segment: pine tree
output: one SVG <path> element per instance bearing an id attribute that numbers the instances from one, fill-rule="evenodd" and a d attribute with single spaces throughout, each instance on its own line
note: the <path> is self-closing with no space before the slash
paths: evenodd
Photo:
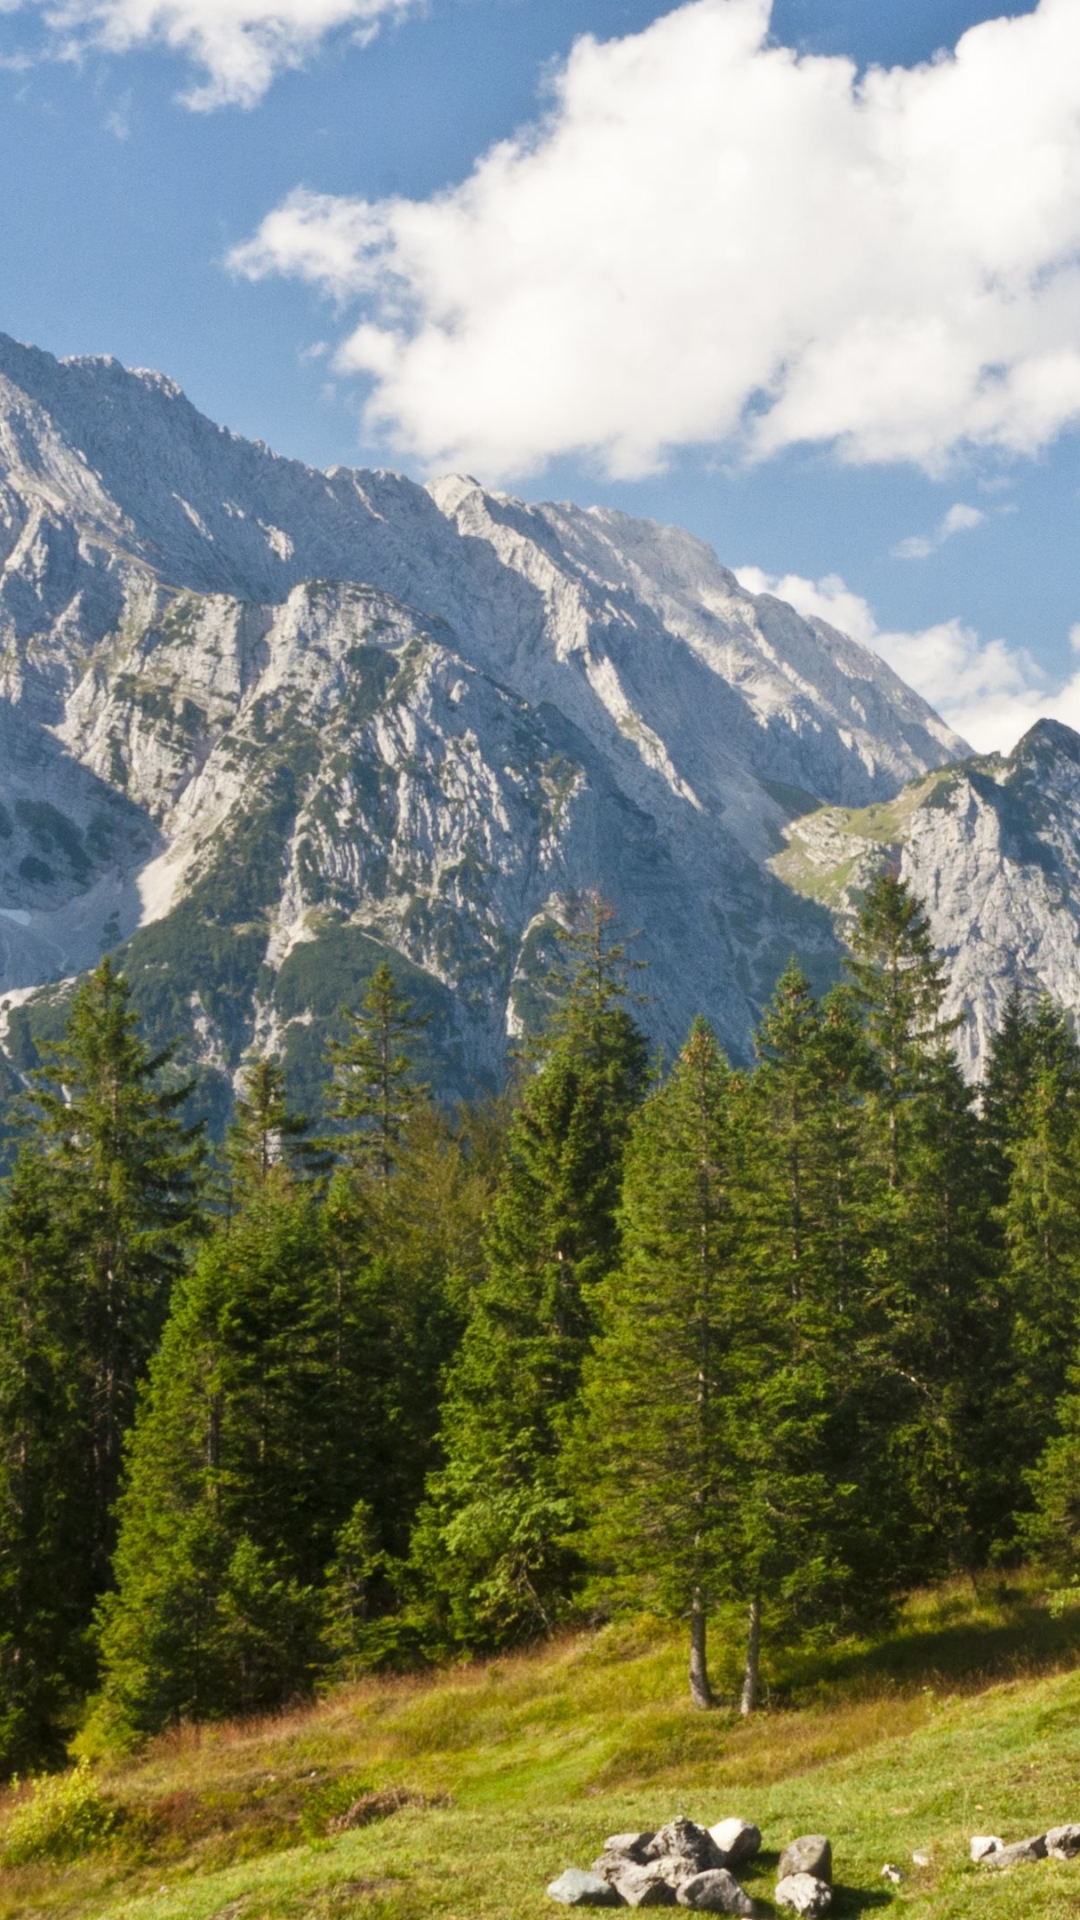
<path id="1" fill-rule="evenodd" d="M 95 1597 L 108 1582 L 121 1442 L 177 1276 L 197 1231 L 201 1147 L 197 1129 L 185 1128 L 179 1112 L 190 1088 L 161 1085 L 170 1054 L 151 1055 L 140 1040 L 123 979 L 106 960 L 76 994 L 63 1039 L 41 1049 L 46 1063 L 26 1103 L 22 1143 L 0 1222 L 0 1584 L 11 1606 L 0 1629 L 0 1760 L 27 1762 L 55 1752 L 91 1674 L 88 1635 Z"/>
<path id="2" fill-rule="evenodd" d="M 1068 1060 L 1037 1070 L 1022 1102 L 1008 1153 L 1010 1167 L 1007 1196 L 999 1213 L 1005 1240 L 1003 1317 L 1009 1332 L 999 1369 L 1000 1389 L 997 1399 L 1001 1436 L 996 1459 L 1000 1506 L 1005 1513 L 1022 1498 L 1021 1473 L 1035 1463 L 1053 1432 L 1058 1403 L 1065 1390 L 1068 1365 L 1080 1342 L 1080 1087 Z"/>
<path id="3" fill-rule="evenodd" d="M 88 1550 L 98 1586 L 106 1584 L 113 1537 L 111 1513 L 118 1489 L 122 1438 L 134 1414 L 136 1389 L 164 1324 L 171 1289 L 198 1225 L 198 1185 L 203 1153 L 199 1127 L 187 1127 L 180 1116 L 193 1084 L 162 1085 L 173 1049 L 151 1054 L 140 1037 L 127 983 L 107 957 L 76 993 L 63 1039 L 41 1045 L 44 1067 L 35 1074 L 29 1105 L 27 1152 L 40 1154 L 68 1265 L 80 1297 L 82 1336 L 70 1363 L 82 1369 L 86 1434 L 92 1461 L 92 1494 Z"/>
<path id="4" fill-rule="evenodd" d="M 1066 1014 L 1045 995 L 1033 998 L 1014 986 L 1005 1006 L 999 1028 L 990 1043 L 981 1097 L 982 1134 L 986 1144 L 986 1168 L 995 1205 L 1003 1206 L 1007 1198 L 1014 1146 L 1027 1128 L 1029 1107 L 1036 1079 L 1052 1074 L 1064 1099 L 1074 1101 L 1080 1081 L 1080 1051 Z"/>
<path id="5" fill-rule="evenodd" d="M 867 1312 L 876 1325 L 874 1359 L 881 1376 L 874 1390 L 882 1434 L 890 1454 L 898 1548 L 910 1573 L 933 1575 L 951 1564 L 968 1564 L 973 1551 L 972 1526 L 984 1531 L 993 1497 L 979 1481 L 992 1450 L 985 1385 L 985 1366 L 994 1346 L 997 1304 L 993 1287 L 992 1228 L 977 1119 L 952 1047 L 957 1021 L 942 1014 L 947 983 L 944 965 L 935 953 L 925 912 L 906 884 L 886 872 L 869 887 L 854 935 L 849 969 L 870 1052 L 862 1148 L 873 1191 L 865 1218 L 873 1286 Z"/>
<path id="6" fill-rule="evenodd" d="M 697 1022 L 666 1086 L 649 1099 L 628 1150 L 622 1213 L 624 1259 L 600 1290 L 601 1332 L 587 1365 L 576 1464 L 591 1512 L 590 1545 L 614 1591 L 691 1620 L 690 1687 L 695 1705 L 711 1704 L 705 1649 L 706 1615 L 722 1601 L 739 1601 L 749 1620 L 740 1705 L 745 1714 L 756 1705 L 763 1610 L 799 1608 L 838 1580 L 829 1545 L 841 1493 L 829 1476 L 822 1438 L 828 1406 L 817 1345 L 799 1333 L 801 1294 L 792 1286 L 791 1235 L 776 1235 L 771 1259 L 758 1263 L 749 1224 L 755 1200 L 752 1095 L 727 1066 L 707 1025 Z M 801 997 L 790 975 L 785 992 L 796 1004 Z"/>
<path id="7" fill-rule="evenodd" d="M 576 1513 L 561 1467 L 563 1437 L 594 1328 L 594 1290 L 617 1257 L 616 1211 L 629 1121 L 645 1087 L 645 1041 L 625 1005 L 624 949 L 610 938 L 610 910 L 590 896 L 564 941 L 568 959 L 562 996 L 548 1034 L 546 1057 L 525 1088 L 512 1124 L 486 1242 L 486 1271 L 446 1390 L 442 1438 L 447 1464 L 432 1477 L 412 1548 L 414 1563 L 439 1612 L 440 1630 L 454 1645 L 500 1644 L 550 1629 L 570 1581 L 574 1557 L 563 1543 Z"/>
<path id="8" fill-rule="evenodd" d="M 373 1172 L 384 1183 L 391 1177 L 407 1122 L 427 1090 L 416 1082 L 410 1048 L 429 1022 L 427 1016 L 415 1016 L 410 999 L 399 992 L 390 965 L 384 961 L 375 969 L 359 1010 L 348 1015 L 352 1030 L 343 1042 L 332 1042 L 327 1050 L 333 1071 L 332 1112 L 346 1127 L 331 1143 L 353 1169 Z"/>
<path id="9" fill-rule="evenodd" d="M 100 1640 L 104 1679 L 98 1726 L 144 1733 L 181 1718 L 206 1718 L 278 1704 L 308 1684 L 321 1656 L 318 1587 L 337 1533 L 356 1501 L 365 1471 L 361 1434 L 351 1433 L 345 1450 L 335 1365 L 334 1301 L 320 1217 L 309 1194 L 269 1187 L 206 1246 L 179 1292 L 129 1441 L 115 1561 L 116 1589 L 102 1602 Z M 354 1410 L 364 1384 L 350 1381 Z"/>
<path id="10" fill-rule="evenodd" d="M 74 1705 L 90 1680 L 83 1630 L 93 1608 L 95 1592 L 84 1526 L 94 1498 L 81 1415 L 81 1316 L 52 1202 L 53 1196 L 38 1158 L 24 1153 L 16 1169 L 0 1219 L 0 1774 L 34 1767 L 63 1756 L 63 1729 L 71 1723 Z"/>
<path id="11" fill-rule="evenodd" d="M 227 1133 L 227 1158 L 233 1191 L 241 1204 L 275 1181 L 310 1172 L 321 1156 L 308 1139 L 310 1128 L 307 1116 L 290 1111 L 287 1101 L 284 1070 L 277 1058 L 259 1058 L 248 1064 L 244 1076 L 243 1090 L 234 1100 L 234 1116 Z"/>

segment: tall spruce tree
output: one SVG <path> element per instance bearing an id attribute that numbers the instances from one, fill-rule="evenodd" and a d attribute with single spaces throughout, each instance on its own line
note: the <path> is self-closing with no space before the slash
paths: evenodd
<path id="1" fill-rule="evenodd" d="M 0 1219 L 0 1776 L 59 1758 L 79 1696 L 91 1678 L 84 1631 L 93 1609 L 95 1590 L 85 1531 L 93 1495 L 83 1416 L 80 1356 L 83 1330 L 79 1302 L 40 1159 L 25 1154 L 17 1166 Z"/>
<path id="2" fill-rule="evenodd" d="M 665 1088 L 651 1097 L 633 1133 L 627 1157 L 622 1213 L 623 1261 L 600 1289 L 601 1332 L 586 1366 L 577 1466 L 591 1515 L 589 1543 L 613 1591 L 690 1619 L 690 1696 L 699 1707 L 712 1701 L 705 1656 L 706 1617 L 719 1602 L 739 1601 L 748 1623 L 740 1702 L 744 1714 L 757 1705 L 763 1617 L 821 1603 L 824 1587 L 843 1585 L 830 1545 L 843 1490 L 832 1478 L 824 1442 L 828 1408 L 827 1381 L 803 1248 L 793 1284 L 791 1232 L 775 1231 L 768 1259 L 758 1258 L 754 1212 L 759 1197 L 754 1096 L 743 1077 L 732 1075 L 707 1025 L 697 1022 Z M 812 1178 L 807 1157 L 805 1209 L 787 1217 L 797 1236 L 810 1228 Z M 808 1011 L 790 975 L 780 1018 Z M 790 1132 L 777 1159 L 791 1169 L 794 1140 Z"/>
<path id="3" fill-rule="evenodd" d="M 1054 1076 L 1063 1095 L 1072 1101 L 1080 1081 L 1080 1052 L 1067 1015 L 1047 995 L 1032 996 L 1015 986 L 1006 1001 L 999 1026 L 990 1043 L 981 1094 L 982 1131 L 986 1145 L 986 1169 L 996 1205 L 1004 1204 L 1008 1190 L 1013 1146 L 1025 1133 L 1030 1100 L 1036 1080 L 1047 1073 Z"/>
<path id="4" fill-rule="evenodd" d="M 1067 1372 L 1080 1344 L 1080 1086 L 1068 1057 L 1037 1070 L 1019 1104 L 1007 1153 L 1009 1168 L 1007 1194 L 999 1213 L 1004 1238 L 1003 1331 L 1007 1331 L 996 1372 L 999 1441 L 995 1456 L 1000 1517 L 1026 1505 L 1023 1474 L 1035 1464 L 1054 1431 L 1059 1402 L 1066 1389 Z M 996 1545 L 1010 1543 L 1008 1525 L 997 1531 Z"/>
<path id="5" fill-rule="evenodd" d="M 432 1476 L 413 1542 L 413 1565 L 430 1600 L 435 1632 L 452 1646 L 498 1645 L 550 1629 L 568 1590 L 575 1558 L 565 1543 L 577 1512 L 562 1458 L 566 1431 L 594 1327 L 596 1287 L 617 1258 L 616 1210 L 630 1118 L 641 1097 L 646 1077 L 646 1045 L 626 1005 L 625 950 L 611 938 L 611 912 L 597 896 L 588 896 L 565 937 L 562 991 L 538 1070 L 525 1085 L 511 1128 L 486 1240 L 485 1276 L 476 1291 L 471 1318 L 447 1384 L 442 1431 L 445 1465 Z"/>
<path id="6" fill-rule="evenodd" d="M 331 1143 L 350 1167 L 373 1171 L 384 1183 L 391 1177 L 408 1120 L 428 1090 L 416 1081 L 412 1052 L 416 1041 L 428 1023 L 428 1016 L 416 1015 L 411 1000 L 399 991 L 390 964 L 384 961 L 375 968 L 359 1009 L 348 1014 L 351 1029 L 344 1041 L 332 1041 L 327 1051 L 333 1074 L 330 1109 L 344 1125 Z"/>
<path id="7" fill-rule="evenodd" d="M 922 905 L 903 881 L 883 872 L 868 889 L 853 936 L 849 968 L 870 1051 L 862 1144 L 874 1191 L 867 1212 L 876 1364 L 881 1374 L 873 1396 L 891 1461 L 898 1543 L 908 1571 L 931 1575 L 970 1560 L 995 1504 L 983 1465 L 993 1452 L 991 1415 L 984 1389 L 987 1358 L 994 1348 L 998 1304 L 993 1284 L 992 1227 L 977 1118 L 952 1045 L 958 1021 L 942 1014 L 947 982 Z"/>
<path id="8" fill-rule="evenodd" d="M 337 1398 L 348 1391 L 355 1416 L 363 1382 L 337 1378 L 333 1294 L 318 1211 L 310 1194 L 271 1183 L 204 1250 L 177 1295 L 128 1446 L 115 1561 L 116 1585 L 100 1605 L 103 1686 L 95 1726 L 109 1738 L 154 1732 L 167 1723 L 274 1707 L 309 1685 L 321 1659 L 319 1607 L 315 1592 L 339 1529 L 359 1496 L 366 1466 L 360 1433 L 340 1447 L 349 1424 Z"/>
<path id="9" fill-rule="evenodd" d="M 189 1086 L 163 1084 L 171 1053 L 151 1054 L 140 1038 L 124 979 L 107 959 L 77 991 L 63 1039 L 42 1049 L 45 1063 L 27 1100 L 22 1143 L 0 1222 L 0 1319 L 4 1332 L 0 1385 L 0 1578 L 11 1600 L 0 1661 L 0 1720 L 7 1728 L 6 1756 L 24 1763 L 55 1748 L 90 1671 L 87 1636 L 95 1597 L 108 1583 L 122 1438 L 132 1417 L 137 1390 L 167 1311 L 170 1291 L 197 1230 L 201 1140 L 180 1118 Z"/>
<path id="10" fill-rule="evenodd" d="M 309 1138 L 310 1126 L 306 1116 L 291 1111 L 287 1101 L 284 1069 L 277 1058 L 258 1057 L 245 1067 L 242 1089 L 234 1100 L 234 1116 L 227 1133 L 226 1149 L 230 1183 L 235 1197 L 241 1204 L 276 1180 L 286 1180 L 297 1172 L 309 1172 L 322 1157 Z"/>

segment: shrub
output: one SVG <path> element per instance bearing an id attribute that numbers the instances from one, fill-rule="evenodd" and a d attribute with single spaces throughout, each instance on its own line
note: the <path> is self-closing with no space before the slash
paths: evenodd
<path id="1" fill-rule="evenodd" d="M 87 1760 L 83 1760 L 72 1770 L 55 1776 L 41 1775 L 31 1781 L 31 1796 L 19 1804 L 9 1820 L 2 1842 L 2 1857 L 4 1865 L 15 1866 L 38 1861 L 67 1862 L 95 1849 L 112 1835 L 119 1821 L 119 1808 L 100 1793 Z"/>

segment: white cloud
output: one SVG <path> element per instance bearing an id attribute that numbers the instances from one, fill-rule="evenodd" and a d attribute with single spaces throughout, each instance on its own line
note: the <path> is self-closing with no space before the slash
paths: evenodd
<path id="1" fill-rule="evenodd" d="M 191 59 L 205 74 L 205 80 L 180 96 L 195 111 L 233 104 L 248 108 L 259 102 L 280 70 L 299 67 L 331 32 L 351 27 L 361 43 L 366 43 L 383 19 L 402 16 L 417 0 L 15 0 L 6 10 L 19 11 L 21 4 L 38 10 L 46 23 L 54 51 L 64 58 L 79 58 L 90 46 L 120 54 L 142 46 L 160 46 Z"/>
<path id="2" fill-rule="evenodd" d="M 341 368 L 372 378 L 367 425 L 428 465 L 466 465 L 491 478 L 525 472 L 558 455 L 595 452 L 615 475 L 654 470 L 674 446 L 737 441 L 758 457 L 800 441 L 833 442 L 850 461 L 909 460 L 936 471 L 965 443 L 1031 454 L 1080 416 L 1080 3 L 1042 0 L 1033 14 L 987 21 L 966 33 L 953 53 L 917 68 L 858 73 L 845 58 L 803 57 L 768 41 L 770 0 L 690 0 L 643 31 L 606 44 L 583 36 L 556 78 L 547 116 L 482 156 L 463 184 L 425 200 L 374 201 L 295 190 L 231 256 L 234 269 L 251 277 L 290 274 L 363 309 L 339 356 Z"/>
<path id="3" fill-rule="evenodd" d="M 768 592 L 790 603 L 805 617 L 822 619 L 878 653 L 948 721 L 978 752 L 1009 751 L 1040 716 L 1057 719 L 1080 731 L 1080 671 L 1053 691 L 1027 650 L 1010 648 L 1003 639 L 984 640 L 957 617 L 914 632 L 881 630 L 868 603 L 835 574 L 815 582 L 798 575 L 771 576 L 753 565 L 735 569 L 739 582 L 752 593 Z M 1069 633 L 1073 651 L 1080 654 L 1080 622 Z"/>
<path id="4" fill-rule="evenodd" d="M 986 518 L 985 512 L 958 501 L 948 509 L 932 534 L 909 536 L 892 549 L 893 556 L 905 559 L 921 559 L 930 556 L 958 532 L 971 530 L 982 524 Z"/>

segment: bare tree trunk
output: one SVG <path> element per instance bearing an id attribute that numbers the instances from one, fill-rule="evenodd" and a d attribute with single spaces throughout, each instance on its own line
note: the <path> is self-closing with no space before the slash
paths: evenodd
<path id="1" fill-rule="evenodd" d="M 693 1594 L 691 1613 L 691 1640 L 689 1677 L 692 1702 L 697 1708 L 708 1709 L 714 1704 L 708 1678 L 706 1652 L 706 1618 L 701 1589 L 696 1587 Z"/>
<path id="2" fill-rule="evenodd" d="M 760 1644 L 760 1596 L 755 1595 L 751 1601 L 748 1617 L 748 1638 L 740 1707 L 741 1714 L 748 1717 L 757 1707 L 759 1688 Z"/>

